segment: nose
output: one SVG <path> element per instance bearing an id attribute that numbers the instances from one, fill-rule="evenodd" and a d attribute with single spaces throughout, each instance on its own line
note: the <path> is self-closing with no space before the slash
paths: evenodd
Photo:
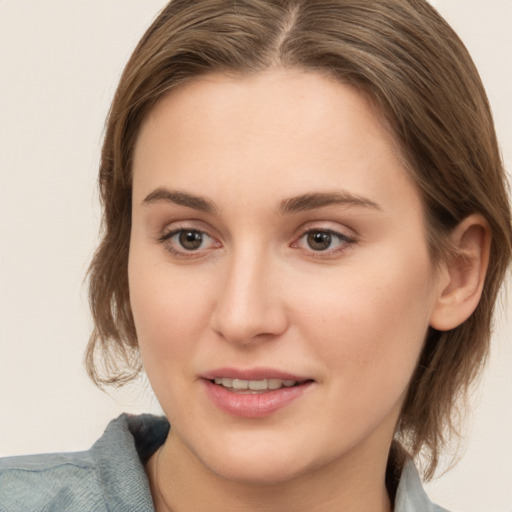
<path id="1" fill-rule="evenodd" d="M 285 332 L 288 326 L 288 318 L 285 306 L 278 266 L 272 264 L 269 259 L 257 254 L 245 255 L 232 256 L 231 261 L 226 264 L 219 288 L 218 298 L 215 305 L 211 321 L 213 330 L 229 342 L 244 345 L 251 344 L 258 340 L 265 340 L 272 339 Z"/>

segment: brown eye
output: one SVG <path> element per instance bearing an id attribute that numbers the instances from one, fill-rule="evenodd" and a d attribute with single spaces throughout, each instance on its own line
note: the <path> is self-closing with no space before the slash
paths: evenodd
<path id="1" fill-rule="evenodd" d="M 292 247 L 299 248 L 317 258 L 327 259 L 331 259 L 339 257 L 344 254 L 345 250 L 358 243 L 354 237 L 349 236 L 345 233 L 336 231 L 331 229 L 314 228 L 305 231 L 300 238 L 293 243 Z"/>
<path id="2" fill-rule="evenodd" d="M 221 248 L 222 244 L 206 232 L 198 229 L 184 227 L 172 230 L 162 235 L 158 240 L 170 254 L 177 258 L 197 259 L 210 254 L 212 250 Z"/>
<path id="3" fill-rule="evenodd" d="M 332 241 L 332 237 L 331 233 L 324 231 L 312 231 L 307 234 L 307 243 L 310 249 L 317 251 L 324 251 L 330 248 Z"/>
<path id="4" fill-rule="evenodd" d="M 178 235 L 178 239 L 179 243 L 183 249 L 190 251 L 196 250 L 200 248 L 203 242 L 204 238 L 204 234 L 201 232 L 193 230 L 181 230 Z"/>

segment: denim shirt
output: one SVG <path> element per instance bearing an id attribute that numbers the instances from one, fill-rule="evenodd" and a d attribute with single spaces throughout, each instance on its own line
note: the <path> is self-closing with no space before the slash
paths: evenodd
<path id="1" fill-rule="evenodd" d="M 123 414 L 109 424 L 104 434 L 88 451 L 73 453 L 44 454 L 0 459 L 0 512 L 29 512 L 46 511 L 89 512 L 154 512 L 153 504 L 144 464 L 165 440 L 169 430 L 169 424 L 165 418 L 148 415 L 135 416 Z M 407 459 L 402 470 L 395 500 L 394 512 L 447 512 L 431 503 L 422 487 L 421 481 L 412 460 Z"/>

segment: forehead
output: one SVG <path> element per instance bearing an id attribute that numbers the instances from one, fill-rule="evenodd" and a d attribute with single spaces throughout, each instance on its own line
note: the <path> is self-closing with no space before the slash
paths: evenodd
<path id="1" fill-rule="evenodd" d="M 353 87 L 313 72 L 278 69 L 255 75 L 244 76 L 208 75 L 183 84 L 164 97 L 147 117 L 140 130 L 134 157 L 134 194 L 138 196 L 158 186 L 202 189 L 208 195 L 222 186 L 239 184 L 246 191 L 249 186 L 252 193 L 277 194 L 275 187 L 278 178 L 291 195 L 306 193 L 308 189 L 328 186 L 350 188 L 352 193 L 377 194 L 388 181 L 392 181 L 391 195 L 405 191 L 415 194 L 396 141 L 382 114 L 368 97 Z"/>
<path id="2" fill-rule="evenodd" d="M 303 131 L 302 135 L 318 136 L 317 128 L 322 126 L 322 138 L 329 139 L 330 133 L 329 129 L 335 122 L 339 130 L 340 109 L 345 110 L 345 114 L 356 114 L 361 127 L 382 137 L 398 152 L 399 147 L 383 114 L 369 95 L 352 85 L 344 83 L 323 73 L 305 70 L 276 68 L 265 72 L 250 74 L 229 74 L 213 73 L 187 81 L 177 86 L 160 100 L 143 121 L 139 134 L 139 139 L 152 126 L 159 123 L 172 112 L 174 119 L 186 120 L 187 125 L 197 122 L 207 129 L 209 120 L 228 122 L 231 126 L 235 120 L 234 114 L 244 114 L 236 120 L 238 127 L 251 131 L 257 125 L 284 130 L 293 136 L 295 127 Z M 307 122 L 296 123 L 298 117 Z M 203 131 L 196 131 L 196 140 Z M 303 132 L 309 127 L 309 135 Z M 179 130 L 188 126 L 180 125 Z M 226 123 L 222 128 L 230 128 Z"/>

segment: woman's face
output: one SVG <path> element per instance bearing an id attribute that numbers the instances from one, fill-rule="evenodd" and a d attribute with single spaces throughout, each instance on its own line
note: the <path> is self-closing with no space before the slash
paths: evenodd
<path id="1" fill-rule="evenodd" d="M 441 286 L 434 276 L 427 248 L 421 199 L 402 165 L 396 145 L 375 107 L 355 89 L 310 72 L 274 70 L 246 78 L 211 75 L 180 86 L 159 103 L 143 124 L 134 155 L 133 214 L 129 264 L 130 299 L 144 366 L 157 397 L 172 426 L 171 441 L 203 467 L 223 477 L 248 482 L 285 481 L 311 472 L 385 459 L 406 390 L 415 367 Z"/>

